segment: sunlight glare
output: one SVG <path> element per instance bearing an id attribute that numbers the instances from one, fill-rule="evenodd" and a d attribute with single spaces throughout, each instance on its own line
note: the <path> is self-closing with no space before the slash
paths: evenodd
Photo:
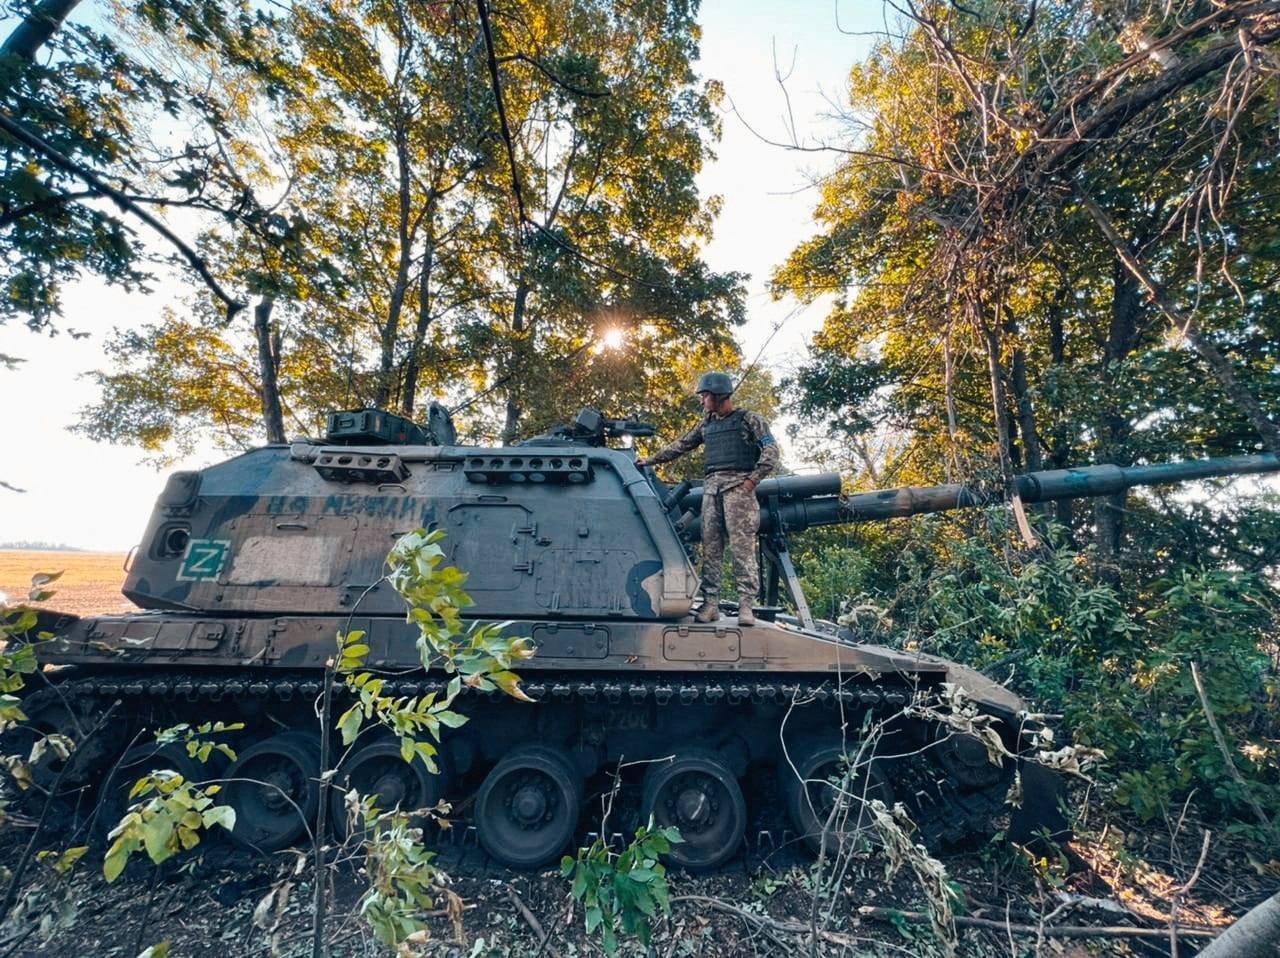
<path id="1" fill-rule="evenodd" d="M 620 327 L 608 327 L 602 334 L 600 339 L 601 345 L 604 349 L 614 350 L 619 349 L 624 345 L 626 337 L 625 330 Z"/>

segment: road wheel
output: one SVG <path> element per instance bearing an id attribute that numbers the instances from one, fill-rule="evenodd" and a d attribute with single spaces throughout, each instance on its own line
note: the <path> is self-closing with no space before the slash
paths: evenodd
<path id="1" fill-rule="evenodd" d="M 432 808 L 441 800 L 447 785 L 446 768 L 440 755 L 435 757 L 441 773 L 433 775 L 417 756 L 412 762 L 404 762 L 398 740 L 390 737 L 379 737 L 355 748 L 341 762 L 329 792 L 329 815 L 335 835 L 344 841 L 351 832 L 345 801 L 345 794 L 353 788 L 362 796 L 378 795 L 377 807 L 381 812 L 398 808 L 403 811 Z"/>
<path id="2" fill-rule="evenodd" d="M 533 869 L 553 862 L 568 846 L 576 829 L 582 802 L 582 779 L 567 753 L 562 749 L 544 746 L 523 746 L 506 755 L 487 775 L 477 796 L 475 818 L 480 845 L 496 860 L 512 868 Z"/>
<path id="3" fill-rule="evenodd" d="M 677 827 L 684 841 L 674 844 L 665 858 L 669 863 L 693 872 L 714 870 L 735 856 L 743 840 L 747 818 L 744 796 L 736 778 L 721 756 L 711 750 L 689 750 L 676 755 L 672 761 L 654 764 L 645 775 L 641 814 L 647 822 L 651 816 L 656 828 Z"/>
<path id="4" fill-rule="evenodd" d="M 820 739 L 803 743 L 791 756 L 794 768 L 784 760 L 780 772 L 784 803 L 793 826 L 815 853 L 821 851 L 825 836 L 828 854 L 851 843 L 875 843 L 875 833 L 870 821 L 869 801 L 877 799 L 889 806 L 893 805 L 893 791 L 880 761 L 868 755 L 863 756 L 857 768 L 851 768 L 849 763 L 858 761 L 859 743 L 852 741 L 842 743 L 837 740 Z"/>
<path id="5" fill-rule="evenodd" d="M 166 744 L 152 743 L 130 748 L 109 771 L 102 787 L 93 830 L 96 838 L 105 842 L 111 830 L 117 825 L 134 802 L 145 801 L 156 796 L 155 790 L 131 799 L 128 795 L 138 780 L 153 773 L 170 772 L 181 776 L 185 781 L 198 784 L 220 777 L 220 770 L 226 762 L 217 762 L 212 756 L 209 763 L 202 763 L 197 759 L 188 755 L 185 745 L 177 743 Z"/>
<path id="6" fill-rule="evenodd" d="M 318 808 L 320 767 L 319 744 L 311 734 L 292 731 L 275 735 L 249 746 L 227 770 L 227 783 L 221 797 L 234 808 L 237 817 L 233 837 L 242 844 L 267 853 L 288 847 L 307 834 Z"/>

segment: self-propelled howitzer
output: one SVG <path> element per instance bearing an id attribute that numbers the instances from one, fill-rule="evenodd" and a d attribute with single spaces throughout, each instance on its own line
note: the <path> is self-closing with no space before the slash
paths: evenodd
<path id="1" fill-rule="evenodd" d="M 70 667 L 49 674 L 58 687 L 23 704 L 36 727 L 96 729 L 58 779 L 80 808 L 108 804 L 96 820 L 110 822 L 138 774 L 159 767 L 204 781 L 213 774 L 178 746 L 140 746 L 156 728 L 218 720 L 243 722 L 222 798 L 236 809 L 236 840 L 267 851 L 301 840 L 322 800 L 341 830 L 347 789 L 381 794 L 380 807 L 427 808 L 442 796 L 457 800 L 482 845 L 496 861 L 515 867 L 541 867 L 595 828 L 585 797 L 626 760 L 624 776 L 635 818 L 678 827 L 685 839 L 670 856 L 685 868 L 713 869 L 734 856 L 748 835 L 763 849 L 795 834 L 814 844 L 830 820 L 841 837 L 859 832 L 864 798 L 906 803 L 926 840 L 945 841 L 988 832 L 1007 813 L 1014 838 L 1060 828 L 1058 778 L 1032 759 L 1034 725 L 1017 695 L 961 664 L 857 641 L 811 619 L 795 583 L 796 617 L 765 609 L 754 626 L 742 626 L 732 614 L 705 625 L 693 620 L 698 578 L 693 560 L 690 487 L 668 488 L 609 438 L 652 434 L 652 426 L 584 411 L 573 423 L 509 448 L 458 445 L 447 412 L 436 406 L 423 426 L 372 409 L 333 415 L 323 438 L 262 447 L 202 470 L 171 475 L 129 564 L 123 591 L 141 611 L 79 619 L 47 613 L 43 622 L 56 637 L 40 646 L 43 660 Z M 440 776 L 400 759 L 397 741 L 365 735 L 342 755 L 336 778 L 322 776 L 315 706 L 339 632 L 363 630 L 370 667 L 385 675 L 387 694 L 411 697 L 444 690 L 442 673 L 423 670 L 402 600 L 384 578 L 386 553 L 400 536 L 418 527 L 439 529 L 449 561 L 466 572 L 472 621 L 502 621 L 537 649 L 519 668 L 532 704 L 468 690 L 456 705 L 471 721 L 444 734 Z M 967 505 L 966 492 L 912 491 L 841 498 L 834 477 L 788 477 L 763 483 L 775 599 L 788 530 L 871 514 L 872 498 L 891 513 L 919 511 L 913 503 Z M 1008 756 L 994 765 L 985 744 L 918 706 L 958 688 L 995 724 Z M 882 732 L 841 792 L 827 785 L 859 751 L 858 729 Z M 1023 805 L 1011 813 L 1004 796 L 1020 771 Z"/>

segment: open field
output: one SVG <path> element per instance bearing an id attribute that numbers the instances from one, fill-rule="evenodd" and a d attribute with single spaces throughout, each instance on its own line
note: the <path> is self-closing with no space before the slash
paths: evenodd
<path id="1" fill-rule="evenodd" d="M 14 603 L 26 601 L 32 575 L 42 572 L 52 573 L 63 571 L 63 576 L 49 588 L 57 594 L 38 606 L 80 615 L 88 615 L 126 611 L 134 607 L 119 593 L 124 577 L 123 566 L 125 555 L 121 553 L 72 552 L 56 551 L 0 550 L 0 592 L 6 601 Z"/>

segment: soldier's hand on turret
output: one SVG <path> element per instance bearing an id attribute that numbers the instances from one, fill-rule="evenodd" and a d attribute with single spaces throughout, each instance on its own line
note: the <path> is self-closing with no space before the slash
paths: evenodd
<path id="1" fill-rule="evenodd" d="M 641 456 L 636 459 L 634 463 L 637 468 L 642 468 L 646 467 L 650 465 L 650 460 L 646 457 Z"/>
<path id="2" fill-rule="evenodd" d="M 747 492 L 752 492 L 757 488 L 757 483 L 754 479 L 748 478 L 744 480 L 743 485 Z"/>

